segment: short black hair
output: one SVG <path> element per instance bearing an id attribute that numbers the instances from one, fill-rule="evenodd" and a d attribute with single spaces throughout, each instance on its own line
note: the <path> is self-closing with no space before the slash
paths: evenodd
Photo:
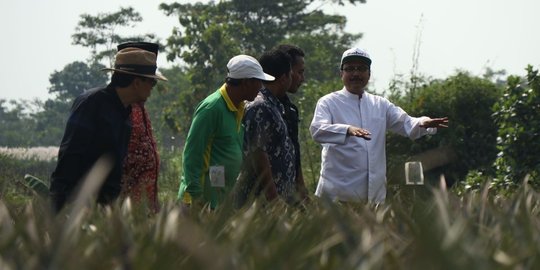
<path id="1" fill-rule="evenodd" d="M 280 50 L 274 49 L 264 53 L 258 60 L 263 69 L 264 72 L 277 78 L 281 77 L 281 76 L 290 72 L 291 70 L 291 57 L 286 53 Z"/>
<path id="2" fill-rule="evenodd" d="M 282 44 L 278 46 L 277 49 L 286 53 L 291 57 L 291 65 L 293 66 L 297 64 L 297 57 L 305 57 L 305 54 L 303 50 L 297 46 L 289 44 Z"/>
<path id="3" fill-rule="evenodd" d="M 109 85 L 112 87 L 126 87 L 130 85 L 137 76 L 120 72 L 113 72 L 111 79 L 111 81 Z"/>

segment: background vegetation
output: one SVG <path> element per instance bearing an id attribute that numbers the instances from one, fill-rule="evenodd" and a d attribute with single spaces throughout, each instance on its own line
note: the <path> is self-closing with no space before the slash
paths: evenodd
<path id="1" fill-rule="evenodd" d="M 174 203 L 180 173 L 183 139 L 188 132 L 192 113 L 197 103 L 220 86 L 226 73 L 225 66 L 231 56 L 242 53 L 258 56 L 264 51 L 282 43 L 299 45 L 306 53 L 306 82 L 293 98 L 300 110 L 300 137 L 305 178 L 310 189 L 314 189 L 320 169 L 320 147 L 310 137 L 308 129 L 317 100 L 325 94 L 341 88 L 337 67 L 342 52 L 360 39 L 362 34 L 345 33 L 346 18 L 342 16 L 326 14 L 316 7 L 322 3 L 357 5 L 365 1 L 266 0 L 256 1 L 233 0 L 194 4 L 160 4 L 165 15 L 178 17 L 178 25 L 166 41 L 157 40 L 152 33 L 135 36 L 118 36 L 118 28 L 134 26 L 143 19 L 136 10 L 127 7 L 110 14 L 83 14 L 73 36 L 73 44 L 89 48 L 89 57 L 69 64 L 51 74 L 49 90 L 53 97 L 44 101 L 0 100 L 0 146 L 25 147 L 59 144 L 71 103 L 75 97 L 87 89 L 107 83 L 108 77 L 100 69 L 111 64 L 116 44 L 128 40 L 159 41 L 167 58 L 177 64 L 160 71 L 171 80 L 166 84 L 157 84 L 157 90 L 147 103 L 163 161 L 159 181 L 159 197 L 164 209 L 156 215 L 151 215 L 127 202 L 105 209 L 89 207 L 79 212 L 51 216 L 45 200 L 25 187 L 20 181 L 27 172 L 47 181 L 55 164 L 54 160 L 22 160 L 0 153 L 0 269 L 72 268 L 173 269 L 182 267 L 221 269 L 313 268 L 330 269 L 537 269 L 540 250 L 538 206 L 539 169 L 540 85 L 537 68 L 527 66 L 523 75 L 504 78 L 504 71 L 487 70 L 484 76 L 476 76 L 461 70 L 445 79 L 433 79 L 411 72 L 411 76 L 397 76 L 387 89 L 369 89 L 385 96 L 415 116 L 450 117 L 450 128 L 414 142 L 389 133 L 387 138 L 389 198 L 385 205 L 338 205 L 313 198 L 310 204 L 295 208 L 276 203 L 267 205 L 259 201 L 245 209 L 236 210 L 225 207 L 213 212 L 197 209 L 187 212 Z M 403 186 L 403 162 L 419 159 L 423 162 L 428 185 L 420 187 Z"/>

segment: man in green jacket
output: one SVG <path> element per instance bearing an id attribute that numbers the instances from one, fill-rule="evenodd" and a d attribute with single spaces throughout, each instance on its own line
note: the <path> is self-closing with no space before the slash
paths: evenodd
<path id="1" fill-rule="evenodd" d="M 205 205 L 209 204 L 212 209 L 216 208 L 231 191 L 235 183 L 242 164 L 242 147 L 244 131 L 242 125 L 245 101 L 252 101 L 263 86 L 262 81 L 273 81 L 274 77 L 264 73 L 262 68 L 256 59 L 247 55 L 239 55 L 230 59 L 227 65 L 228 73 L 224 84 L 216 91 L 207 97 L 197 106 L 186 141 L 183 154 L 183 169 L 178 196 L 179 200 L 188 205 L 198 202 Z"/>

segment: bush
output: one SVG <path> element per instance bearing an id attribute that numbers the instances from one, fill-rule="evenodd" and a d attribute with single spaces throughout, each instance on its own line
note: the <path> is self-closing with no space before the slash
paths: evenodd
<path id="1" fill-rule="evenodd" d="M 36 158 L 28 159 L 24 160 L 18 159 L 8 154 L 0 153 L 0 171 L 2 172 L 0 175 L 0 199 L 6 202 L 10 202 L 21 206 L 33 197 L 33 192 L 29 189 L 23 186 L 21 182 L 26 174 L 30 174 L 44 180 L 48 183 L 50 175 L 54 169 L 56 164 L 56 160 L 39 160 Z"/>
<path id="2" fill-rule="evenodd" d="M 299 110 L 299 141 L 301 149 L 302 167 L 304 179 L 307 188 L 312 192 L 314 192 L 319 179 L 321 160 L 321 145 L 312 139 L 309 129 L 317 102 L 321 97 L 342 87 L 341 83 L 337 78 L 333 80 L 323 83 L 313 80 L 301 87 L 300 91 L 294 95 L 290 95 L 291 100 L 296 104 Z"/>
<path id="3" fill-rule="evenodd" d="M 508 85 L 503 95 L 494 106 L 494 117 L 499 128 L 498 135 L 498 147 L 499 153 L 495 165 L 497 172 L 497 177 L 496 184 L 500 185 L 504 187 L 511 183 L 520 184 L 528 174 L 530 183 L 537 188 L 540 188 L 540 164 L 538 156 L 540 152 L 540 143 L 537 138 L 540 138 L 540 78 L 538 74 L 538 70 L 534 70 L 532 66 L 527 66 L 527 81 L 523 82 L 521 78 L 514 76 L 508 77 Z"/>
<path id="4" fill-rule="evenodd" d="M 168 204 L 156 215 L 148 216 L 139 208 L 132 208 L 129 203 L 116 204 L 109 208 L 89 207 L 75 213 L 67 211 L 53 217 L 39 201 L 28 202 L 22 212 L 14 212 L 11 203 L 0 200 L 0 268 L 5 269 L 316 269 L 537 269 L 540 265 L 538 240 L 540 236 L 540 195 L 524 186 L 506 200 L 496 196 L 472 193 L 459 198 L 444 190 L 434 190 L 430 199 L 405 201 L 397 197 L 383 205 L 337 204 L 316 198 L 302 208 L 290 207 L 278 202 L 269 204 L 256 203 L 240 210 L 223 207 L 211 212 L 200 210 L 186 213 L 178 205 Z"/>
<path id="5" fill-rule="evenodd" d="M 450 163 L 434 169 L 426 174 L 432 181 L 437 180 L 440 174 L 444 174 L 449 184 L 464 179 L 470 170 L 477 170 L 493 175 L 492 165 L 496 157 L 497 152 L 496 145 L 497 127 L 492 116 L 492 107 L 500 96 L 501 90 L 488 80 L 472 76 L 462 71 L 455 75 L 441 81 L 435 80 L 418 89 L 414 93 L 408 92 L 395 102 L 412 116 L 449 117 L 449 129 L 439 129 L 438 134 L 434 136 L 426 136 L 412 143 L 408 139 L 395 135 L 389 136 L 388 141 L 389 160 L 392 160 L 391 166 L 401 166 L 402 162 L 409 156 L 421 153 L 430 149 L 444 149 L 452 159 Z"/>

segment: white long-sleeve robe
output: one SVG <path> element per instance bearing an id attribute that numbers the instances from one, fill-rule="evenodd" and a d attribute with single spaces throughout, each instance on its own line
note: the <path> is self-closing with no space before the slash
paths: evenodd
<path id="1" fill-rule="evenodd" d="M 345 88 L 324 96 L 318 101 L 310 128 L 312 138 L 323 145 L 322 156 L 321 173 L 315 195 L 320 196 L 327 196 L 333 200 L 350 201 L 357 201 L 368 200 L 374 202 L 383 202 L 386 196 L 386 174 L 385 135 L 387 130 L 406 136 L 414 140 L 424 135 L 437 133 L 435 128 L 424 129 L 419 125 L 429 117 L 412 118 L 403 110 L 382 97 L 364 92 L 361 98 L 349 92 Z M 346 135 L 350 125 L 368 130 L 371 134 L 371 140 Z"/>

